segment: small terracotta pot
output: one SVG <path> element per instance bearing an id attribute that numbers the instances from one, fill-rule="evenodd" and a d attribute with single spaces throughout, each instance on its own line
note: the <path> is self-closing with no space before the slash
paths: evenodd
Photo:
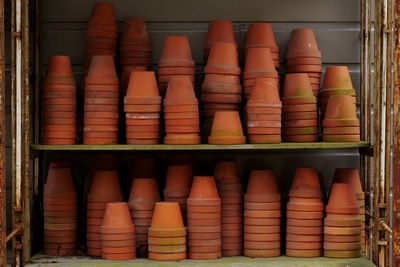
<path id="1" fill-rule="evenodd" d="M 125 202 L 114 202 L 112 203 L 107 203 L 104 215 L 102 226 L 102 230 L 105 229 L 109 228 L 120 227 L 133 226 L 132 220 L 129 211 L 128 204 Z"/>
<path id="2" fill-rule="evenodd" d="M 182 232 L 184 234 L 176 237 L 181 237 L 186 235 L 186 230 L 184 227 L 183 221 L 180 209 L 178 203 L 172 202 L 157 202 L 155 206 L 153 215 L 152 220 L 151 227 L 149 230 L 149 236 L 156 236 L 152 233 L 160 233 L 159 237 L 168 237 L 168 232 L 174 233 L 174 231 L 178 233 Z M 165 236 L 159 231 L 166 232 Z"/>
<path id="3" fill-rule="evenodd" d="M 73 76 L 73 72 L 69 56 L 63 56 L 59 55 L 61 56 L 52 56 L 49 58 L 48 65 L 46 70 L 45 79 L 52 78 L 61 78 L 65 80 L 65 81 L 69 81 L 71 82 L 66 84 L 68 84 L 75 85 L 75 81 Z"/>
<path id="4" fill-rule="evenodd" d="M 352 97 L 348 95 L 331 95 L 329 99 L 323 123 L 323 127 L 328 126 L 328 127 L 335 126 L 359 126 L 359 122 L 358 122 L 356 114 L 356 110 L 352 100 Z M 340 120 L 337 125 L 334 122 L 338 120 Z"/>
<path id="5" fill-rule="evenodd" d="M 219 161 L 215 164 L 214 171 L 214 176 L 217 182 L 226 183 L 236 183 L 240 181 L 239 178 L 236 162 L 232 161 Z"/>
<path id="6" fill-rule="evenodd" d="M 186 252 L 172 253 L 163 253 L 149 252 L 148 258 L 152 260 L 167 261 L 177 261 L 186 259 L 187 255 Z"/>
<path id="7" fill-rule="evenodd" d="M 209 23 L 207 35 L 205 43 L 204 48 L 206 51 L 210 50 L 213 44 L 218 43 L 230 43 L 234 44 L 237 47 L 235 36 L 235 35 L 233 31 L 233 26 L 231 21 L 227 20 L 214 20 Z"/>
<path id="8" fill-rule="evenodd" d="M 351 184 L 343 183 L 333 183 L 329 197 L 328 205 L 326 207 L 326 211 L 329 213 L 358 214 L 360 213 L 359 207 L 355 193 Z"/>
<path id="9" fill-rule="evenodd" d="M 134 17 L 136 18 L 127 18 L 125 21 L 124 26 L 124 30 L 121 39 L 121 44 L 143 45 L 150 45 L 150 38 L 148 32 L 147 33 L 146 21 L 142 18 Z"/>
<path id="10" fill-rule="evenodd" d="M 227 111 L 219 112 L 215 112 L 215 116 L 213 122 L 210 136 L 208 140 L 210 144 L 245 144 L 245 139 L 242 128 L 238 112 L 234 111 L 229 112 Z"/>
<path id="11" fill-rule="evenodd" d="M 245 47 L 246 51 L 248 48 L 255 47 L 268 47 L 271 51 L 275 52 L 279 52 L 279 48 L 276 43 L 275 37 L 272 29 L 272 25 L 269 23 L 254 23 L 249 25 L 246 38 Z"/>
<path id="12" fill-rule="evenodd" d="M 249 48 L 247 51 L 245 67 L 243 74 L 243 79 L 252 79 L 260 77 L 271 78 L 277 78 L 278 76 L 272 56 L 270 48 L 260 47 L 255 48 Z"/>
<path id="13" fill-rule="evenodd" d="M 329 89 L 333 88 L 344 89 L 352 89 L 353 87 L 349 71 L 347 66 L 330 66 L 326 68 L 325 72 L 324 81 L 322 87 L 322 89 Z"/>
<path id="14" fill-rule="evenodd" d="M 360 235 L 361 233 L 361 228 L 359 227 L 338 227 L 324 226 L 324 234 L 331 235 L 343 236 L 347 236 Z"/>
<path id="15" fill-rule="evenodd" d="M 164 100 L 164 105 L 189 105 L 198 103 L 193 88 L 192 83 L 188 77 L 183 75 L 179 75 L 181 76 L 176 76 L 171 78 L 170 82 L 168 83 L 168 87 L 165 99 Z"/>
<path id="16" fill-rule="evenodd" d="M 68 163 L 60 162 L 52 162 L 49 167 L 47 175 L 47 179 L 44 188 L 44 195 L 54 194 L 55 195 L 60 194 L 61 198 L 63 193 L 72 192 L 76 197 L 76 191 L 72 175 L 71 169 Z"/>
<path id="17" fill-rule="evenodd" d="M 163 49 L 161 57 L 159 63 L 160 67 L 166 67 L 170 66 L 175 67 L 183 67 L 194 66 L 194 62 L 192 58 L 192 55 L 188 38 L 185 36 L 169 36 L 164 39 Z"/>
<path id="18" fill-rule="evenodd" d="M 297 168 L 293 179 L 291 189 L 288 196 L 295 197 L 322 197 L 321 187 L 317 170 L 313 168 Z"/>
<path id="19" fill-rule="evenodd" d="M 132 184 L 129 199 L 129 205 L 131 209 L 138 210 L 152 210 L 156 202 L 160 200 L 160 197 L 156 181 L 154 178 L 134 178 Z"/>
<path id="20" fill-rule="evenodd" d="M 287 218 L 293 219 L 312 220 L 318 220 L 323 219 L 324 215 L 324 213 L 323 212 L 307 211 L 289 211 L 291 210 L 287 211 Z"/>
<path id="21" fill-rule="evenodd" d="M 362 187 L 359 174 L 358 169 L 354 168 L 339 168 L 335 170 L 335 172 L 333 182 L 334 183 L 346 183 L 351 184 L 353 189 L 356 194 L 357 199 L 364 199 L 365 197 Z"/>
<path id="22" fill-rule="evenodd" d="M 332 235 L 324 233 L 324 242 L 336 242 L 340 243 L 351 242 L 360 242 L 361 238 L 361 236 L 357 234 L 355 235 Z"/>
<path id="23" fill-rule="evenodd" d="M 321 54 L 319 51 L 317 43 L 312 29 L 297 29 L 292 31 L 289 41 L 288 47 L 288 51 L 285 58 L 310 57 L 315 58 L 320 58 Z"/>
<path id="24" fill-rule="evenodd" d="M 126 95 L 124 99 L 124 104 L 160 104 L 161 100 L 158 89 L 157 82 L 155 77 L 154 72 L 148 71 L 135 71 L 131 72 L 128 86 Z"/>
<path id="25" fill-rule="evenodd" d="M 207 62 L 207 64 L 204 70 L 205 74 L 221 74 L 240 75 L 241 71 L 238 61 L 238 57 L 235 44 L 231 43 L 215 43 L 212 47 Z"/>
<path id="26" fill-rule="evenodd" d="M 110 201 L 113 202 L 118 201 L 122 201 L 122 195 L 120 187 L 118 175 L 116 171 L 96 171 L 93 175 L 93 176 L 90 188 L 89 195 L 92 195 L 111 196 L 115 197 L 114 201 Z"/>
<path id="27" fill-rule="evenodd" d="M 274 199 L 279 201 L 280 198 L 278 186 L 277 186 L 275 173 L 271 170 L 252 170 L 249 179 L 247 187 L 246 196 L 257 195 L 269 195 L 272 201 Z"/>
<path id="28" fill-rule="evenodd" d="M 362 254 L 360 249 L 356 250 L 341 251 L 337 250 L 326 250 L 325 248 L 324 253 L 324 257 L 337 258 L 356 258 L 361 257 L 361 253 Z"/>
<path id="29" fill-rule="evenodd" d="M 286 239 L 287 241 L 304 242 L 322 242 L 322 236 L 320 235 L 301 235 L 288 234 L 286 235 Z"/>
<path id="30" fill-rule="evenodd" d="M 307 75 L 308 74 L 302 73 L 290 73 L 285 75 L 285 79 L 283 91 L 283 99 L 288 98 L 294 98 L 315 99 L 315 98 L 312 92 L 311 84 Z M 308 103 L 316 103 L 312 101 Z"/>
<path id="31" fill-rule="evenodd" d="M 247 103 L 247 107 L 257 107 L 255 106 L 262 107 L 281 107 L 281 103 L 277 86 L 272 83 L 268 78 L 257 78 L 255 83 L 252 89 L 249 101 Z"/>
<path id="32" fill-rule="evenodd" d="M 300 258 L 312 258 L 321 257 L 322 255 L 322 251 L 321 249 L 311 250 L 302 250 L 286 249 L 286 256 Z"/>
<path id="33" fill-rule="evenodd" d="M 173 196 L 174 193 L 179 191 L 180 193 L 183 189 L 188 195 L 192 183 L 193 177 L 193 171 L 191 165 L 170 165 L 168 167 L 165 186 L 164 193 L 164 194 L 168 194 L 168 196 Z"/>
<path id="34" fill-rule="evenodd" d="M 322 249 L 322 242 L 310 242 L 292 241 L 287 241 L 286 244 L 286 248 L 288 249 L 307 250 L 311 250 Z"/>
<path id="35" fill-rule="evenodd" d="M 218 199 L 218 195 L 217 188 L 215 182 L 214 177 L 210 176 L 195 176 L 193 180 L 193 181 L 189 197 L 191 199 Z M 189 201 L 188 204 L 189 206 Z"/>
<path id="36" fill-rule="evenodd" d="M 245 241 L 260 242 L 271 242 L 278 241 L 282 240 L 280 239 L 281 237 L 279 232 L 275 233 L 265 234 L 244 233 L 244 239 Z"/>
<path id="37" fill-rule="evenodd" d="M 85 84 L 111 84 L 118 85 L 119 83 L 114 63 L 114 60 L 112 56 L 102 55 L 97 55 L 92 57 L 92 58 L 88 74 L 85 80 Z"/>
<path id="38" fill-rule="evenodd" d="M 254 258 L 264 258 L 277 257 L 281 255 L 281 253 L 280 249 L 265 250 L 263 249 L 254 250 L 250 249 L 244 249 L 243 254 L 244 256 Z"/>
<path id="39" fill-rule="evenodd" d="M 116 26 L 116 20 L 114 8 L 112 4 L 108 3 L 95 3 L 93 6 L 90 18 L 89 19 L 89 23 L 94 24 L 106 24 L 111 25 L 115 24 Z"/>

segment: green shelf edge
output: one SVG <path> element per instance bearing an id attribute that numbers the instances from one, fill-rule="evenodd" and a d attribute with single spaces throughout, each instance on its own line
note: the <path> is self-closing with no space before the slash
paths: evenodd
<path id="1" fill-rule="evenodd" d="M 52 145 L 30 144 L 30 149 L 37 151 L 173 151 L 192 150 L 194 151 L 207 150 L 279 150 L 314 149 L 335 149 L 358 148 L 363 148 L 371 146 L 368 142 L 316 142 L 314 143 L 291 143 L 269 144 L 252 144 L 230 145 L 212 145 L 208 144 L 192 145 L 166 145 L 162 144 L 156 145 L 130 145 L 126 144 L 104 145 Z"/>

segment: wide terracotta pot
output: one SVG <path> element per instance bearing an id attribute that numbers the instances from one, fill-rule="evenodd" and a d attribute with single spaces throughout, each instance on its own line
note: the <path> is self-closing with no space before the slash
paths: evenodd
<path id="1" fill-rule="evenodd" d="M 237 75 L 241 75 L 241 70 L 239 66 L 238 60 L 238 56 L 235 45 L 231 43 L 217 43 L 212 46 L 209 57 L 208 56 L 207 64 L 204 70 L 204 73 L 209 74 L 220 74 Z"/>
<path id="2" fill-rule="evenodd" d="M 349 71 L 347 66 L 327 66 L 325 72 L 324 80 L 323 82 L 322 89 L 351 89 L 354 87 L 353 86 Z"/>
<path id="3" fill-rule="evenodd" d="M 328 213 L 355 214 L 360 214 L 359 205 L 356 196 L 351 184 L 343 183 L 333 183 L 330 194 L 328 204 L 326 207 L 327 214 Z"/>
<path id="4" fill-rule="evenodd" d="M 92 57 L 88 73 L 85 79 L 85 85 L 92 84 L 115 85 L 119 85 L 119 82 L 116 71 L 113 57 L 108 55 L 96 55 Z"/>
<path id="5" fill-rule="evenodd" d="M 271 52 L 269 48 L 259 47 L 254 48 L 249 48 L 247 51 L 245 67 L 243 74 L 243 79 L 253 79 L 259 77 L 273 78 L 277 78 L 278 76 L 272 56 Z"/>
<path id="6" fill-rule="evenodd" d="M 166 95 L 164 101 L 164 106 L 175 105 L 197 105 L 198 103 L 194 90 L 193 85 L 189 77 L 182 75 L 178 75 L 171 78 L 168 84 Z"/>
<path id="7" fill-rule="evenodd" d="M 191 199 L 217 199 L 219 198 L 217 189 L 214 177 L 210 176 L 195 176 L 193 180 L 193 181 L 189 197 Z"/>
<path id="8" fill-rule="evenodd" d="M 294 176 L 289 194 L 290 197 L 298 197 L 313 198 L 317 198 L 322 197 L 321 185 L 318 173 L 315 168 L 297 168 Z"/>
<path id="9" fill-rule="evenodd" d="M 316 58 L 320 58 L 321 56 L 313 30 L 309 29 L 297 29 L 292 31 L 289 41 L 288 48 L 286 56 L 287 59 L 292 58 L 305 57 Z"/>
<path id="10" fill-rule="evenodd" d="M 186 36 L 169 36 L 164 39 L 163 48 L 161 56 L 159 63 L 160 67 L 165 67 L 172 66 L 177 67 L 194 66 L 194 62 L 192 58 L 192 55 L 189 40 Z"/>
<path id="11" fill-rule="evenodd" d="M 208 139 L 208 144 L 245 144 L 245 137 L 243 133 L 242 127 L 239 115 L 237 111 L 219 111 L 215 113 L 210 136 Z"/>
<path id="12" fill-rule="evenodd" d="M 214 20 L 209 23 L 207 35 L 205 43 L 204 48 L 207 51 L 211 49 L 212 45 L 216 44 L 217 43 L 230 43 L 234 44 L 237 49 L 237 45 L 233 28 L 232 22 L 228 20 Z"/>

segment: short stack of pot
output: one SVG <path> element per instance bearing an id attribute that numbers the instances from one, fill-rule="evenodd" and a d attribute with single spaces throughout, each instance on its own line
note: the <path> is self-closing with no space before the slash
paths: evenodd
<path id="1" fill-rule="evenodd" d="M 356 195 L 357 201 L 359 205 L 360 210 L 361 228 L 361 243 L 362 251 L 365 251 L 365 245 L 366 240 L 365 231 L 365 194 L 363 191 L 359 174 L 358 169 L 354 168 L 341 168 L 335 170 L 334 178 L 333 183 L 346 183 L 351 185 Z"/>
<path id="2" fill-rule="evenodd" d="M 296 29 L 291 32 L 288 48 L 286 55 L 286 64 L 288 73 L 306 73 L 309 77 L 312 89 L 314 96 L 318 96 L 320 85 L 320 80 L 322 69 L 321 53 L 319 50 L 315 36 L 313 30 L 309 29 Z"/>
<path id="3" fill-rule="evenodd" d="M 111 3 L 95 3 L 93 7 L 92 12 L 87 25 L 86 28 L 85 38 L 86 42 L 85 46 L 84 69 L 85 76 L 90 66 L 92 57 L 96 55 L 107 55 L 115 57 L 116 55 L 118 32 L 114 8 Z"/>
<path id="4" fill-rule="evenodd" d="M 253 144 L 260 143 L 281 143 L 281 125 L 282 103 L 280 100 L 277 86 L 267 78 L 256 78 L 256 81 L 254 85 L 249 99 L 246 106 L 246 118 L 248 142 Z"/>
<path id="5" fill-rule="evenodd" d="M 186 237 L 187 233 L 183 222 L 179 204 L 175 202 L 158 202 L 155 206 L 154 213 L 151 224 L 151 226 L 148 231 L 149 233 L 148 241 L 149 245 L 149 254 L 148 258 L 152 260 L 167 261 L 176 261 L 186 259 L 187 255 Z"/>
<path id="6" fill-rule="evenodd" d="M 326 209 L 327 214 L 324 221 L 324 256 L 334 258 L 353 258 L 361 256 L 361 230 L 360 209 L 357 201 L 356 196 L 351 184 L 345 183 L 334 183 L 332 186 L 331 191 Z"/>
<path id="7" fill-rule="evenodd" d="M 323 141 L 328 142 L 360 142 L 360 130 L 359 128 L 360 124 L 358 118 L 357 120 L 356 108 L 354 104 L 353 97 L 349 95 L 333 95 L 329 97 L 327 108 L 323 122 Z"/>
<path id="8" fill-rule="evenodd" d="M 255 258 L 261 258 L 276 257 L 280 255 L 281 241 L 281 199 L 276 181 L 276 177 L 274 172 L 270 170 L 253 170 L 250 175 L 244 200 L 244 256 Z"/>
<path id="9" fill-rule="evenodd" d="M 356 91 L 353 87 L 352 82 L 349 71 L 347 66 L 328 66 L 325 71 L 324 80 L 321 88 L 319 93 L 318 102 L 321 112 L 321 117 L 324 118 L 327 105 L 330 95 L 351 95 L 355 106 L 356 102 Z"/>
<path id="10" fill-rule="evenodd" d="M 194 178 L 190 194 L 187 200 L 187 217 L 188 239 L 188 258 L 198 260 L 206 260 L 217 259 L 221 257 L 221 200 L 218 195 L 217 188 L 213 176 L 196 176 Z"/>
<path id="11" fill-rule="evenodd" d="M 279 48 L 276 42 L 274 34 L 272 29 L 272 25 L 269 23 L 254 23 L 249 25 L 246 38 L 245 47 L 244 46 L 246 55 L 249 48 L 256 48 L 258 47 L 269 48 L 272 54 L 273 61 L 276 68 L 280 67 L 279 66 Z"/>
<path id="12" fill-rule="evenodd" d="M 323 228 L 324 206 L 322 198 L 323 194 L 319 180 L 319 176 L 317 170 L 313 168 L 298 168 L 295 173 L 291 188 L 289 192 L 289 201 L 287 204 L 286 251 L 286 256 L 308 258 L 318 257 L 322 256 L 322 240 Z"/>
<path id="13" fill-rule="evenodd" d="M 43 194 L 44 214 L 44 254 L 58 256 L 64 256 L 73 254 L 76 252 L 77 240 L 77 194 L 72 175 L 70 165 L 68 162 L 52 162 L 49 168 Z"/>
<path id="14" fill-rule="evenodd" d="M 195 63 L 192 56 L 189 40 L 186 36 L 169 36 L 164 39 L 162 53 L 159 62 L 158 79 L 160 95 L 164 97 L 167 89 L 169 80 L 173 77 L 178 76 L 184 76 L 188 77 L 194 86 L 195 78 L 195 68 L 194 70 Z"/>
<path id="15" fill-rule="evenodd" d="M 203 105 L 202 137 L 205 139 L 209 136 L 210 130 L 215 112 L 222 111 L 238 111 L 242 98 L 242 91 L 240 83 L 240 78 L 241 70 L 239 66 L 237 53 L 235 44 L 231 43 L 217 43 L 212 46 L 207 63 L 204 70 L 205 76 L 202 87 L 201 98 Z"/>
<path id="16" fill-rule="evenodd" d="M 137 70 L 144 71 L 151 70 L 152 59 L 151 46 L 151 40 L 149 35 L 147 31 L 146 22 L 143 18 L 129 18 L 125 20 L 124 29 L 120 43 L 120 56 L 119 61 L 121 68 L 122 74 L 126 68 L 130 66 L 130 71 Z"/>
<path id="17" fill-rule="evenodd" d="M 166 96 L 163 103 L 165 123 L 165 129 L 166 135 L 164 138 L 164 144 L 200 144 L 201 140 L 199 135 L 200 129 L 199 120 L 198 101 L 195 95 L 192 82 L 191 82 L 189 77 L 185 76 L 178 76 L 178 75 L 171 78 L 168 84 Z"/>
<path id="18" fill-rule="evenodd" d="M 116 171 L 95 171 L 92 180 L 88 196 L 87 197 L 87 207 L 86 214 L 87 218 L 86 222 L 87 224 L 87 254 L 91 256 L 102 256 L 101 233 L 101 226 L 103 222 L 104 213 L 107 203 L 114 202 L 120 202 L 123 198 L 121 191 L 118 175 Z"/>
<path id="19" fill-rule="evenodd" d="M 89 71 L 85 79 L 85 85 L 84 92 L 85 96 L 84 103 L 84 137 L 83 144 L 118 144 L 118 115 L 119 93 L 119 80 L 115 68 L 113 56 L 99 56 L 97 55 L 92 57 Z"/>
<path id="20" fill-rule="evenodd" d="M 76 82 L 74 78 L 69 56 L 51 56 L 49 59 L 45 77 L 44 78 L 41 94 L 42 100 L 41 106 L 42 110 L 42 142 L 46 145 L 71 145 L 76 143 L 76 112 L 77 108 L 76 99 Z"/>
<path id="21" fill-rule="evenodd" d="M 240 119 L 238 111 L 217 111 L 215 115 L 212 126 L 210 135 L 208 138 L 208 144 L 217 144 L 221 145 L 232 144 L 246 144 L 246 139 L 243 133 L 242 125 Z"/>
<path id="22" fill-rule="evenodd" d="M 148 237 L 148 228 L 150 227 L 154 209 L 156 202 L 160 201 L 160 197 L 156 181 L 154 178 L 135 178 L 132 183 L 131 190 L 128 203 L 131 216 L 135 225 L 136 241 L 137 250 L 138 256 L 142 257 L 147 255 Z"/>
<path id="23" fill-rule="evenodd" d="M 128 206 L 126 202 L 113 202 L 106 205 L 104 216 L 101 227 L 101 244 L 102 258 L 109 260 L 130 260 L 136 258 L 135 233 L 135 227 L 130 216 Z"/>
<path id="24" fill-rule="evenodd" d="M 294 73 L 292 74 L 287 74 L 286 73 L 282 99 L 283 107 L 282 122 L 283 126 L 282 130 L 283 136 L 283 140 L 287 142 L 316 142 L 318 139 L 318 121 L 317 104 L 317 98 L 313 95 L 310 81 L 307 75 L 303 73 Z"/>
<path id="25" fill-rule="evenodd" d="M 221 198 L 221 224 L 222 230 L 221 234 L 222 248 L 222 257 L 242 256 L 243 242 L 243 190 L 237 168 L 236 162 L 232 161 L 220 161 L 215 164 L 214 175 L 218 190 L 219 197 Z"/>
<path id="26" fill-rule="evenodd" d="M 270 82 L 279 87 L 279 77 L 278 73 L 275 68 L 275 64 L 273 58 L 270 48 L 262 47 L 256 47 L 252 48 L 248 48 L 245 61 L 245 66 L 243 74 L 243 83 L 244 93 L 247 99 L 250 97 L 251 91 L 255 83 L 256 78 L 267 78 Z"/>
<path id="27" fill-rule="evenodd" d="M 167 171 L 165 186 L 163 193 L 164 201 L 169 202 L 175 202 L 179 203 L 183 218 L 185 219 L 186 215 L 186 211 L 187 199 L 190 193 L 190 190 L 193 178 L 193 173 L 192 166 L 188 164 L 182 165 L 169 165 Z"/>
<path id="28" fill-rule="evenodd" d="M 228 20 L 214 20 L 209 23 L 208 28 L 206 40 L 204 46 L 203 54 L 204 56 L 204 62 L 207 62 L 212 46 L 217 43 L 226 43 L 233 44 L 238 51 L 238 45 L 236 41 L 235 34 L 233 28 L 232 22 Z"/>
<path id="29" fill-rule="evenodd" d="M 159 144 L 160 128 L 161 96 L 160 97 L 154 72 L 148 71 L 135 71 L 130 74 L 129 84 L 126 95 L 124 99 L 124 110 L 126 117 L 126 143 L 129 144 L 145 145 L 152 144 Z"/>

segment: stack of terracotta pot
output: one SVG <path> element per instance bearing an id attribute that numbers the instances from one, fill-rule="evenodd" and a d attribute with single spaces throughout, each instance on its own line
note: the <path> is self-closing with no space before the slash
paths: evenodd
<path id="1" fill-rule="evenodd" d="M 135 71 L 130 74 L 129 84 L 126 95 L 124 99 L 124 111 L 126 114 L 126 143 L 129 144 L 145 145 L 152 144 L 159 144 L 160 128 L 161 96 L 160 97 L 154 72 L 148 71 Z"/>
<path id="2" fill-rule="evenodd" d="M 44 214 L 44 254 L 59 256 L 70 255 L 76 253 L 77 237 L 77 192 L 74 184 L 69 162 L 52 162 L 49 168 L 43 194 Z"/>
<path id="3" fill-rule="evenodd" d="M 86 42 L 85 47 L 84 70 L 85 75 L 90 67 L 92 57 L 96 55 L 107 55 L 115 57 L 117 48 L 118 30 L 115 15 L 114 6 L 110 3 L 95 3 L 93 7 L 92 12 L 86 27 Z"/>
<path id="4" fill-rule="evenodd" d="M 283 104 L 283 113 L 282 117 L 283 123 L 283 130 L 282 128 L 284 142 L 316 142 L 318 138 L 317 102 L 316 98 L 313 94 L 309 78 L 305 73 L 294 73 L 285 75 L 285 81 L 282 100 Z"/>
<path id="5" fill-rule="evenodd" d="M 278 187 L 276 181 L 275 173 L 270 170 L 253 170 L 250 175 L 244 200 L 244 255 L 248 257 L 259 258 L 275 257 L 280 255 L 281 239 L 280 232 L 281 204 L 281 200 Z"/>
<path id="6" fill-rule="evenodd" d="M 151 45 L 151 40 L 149 34 L 148 34 L 145 20 L 142 18 L 129 18 L 125 20 L 124 29 L 120 42 L 120 57 L 119 61 L 122 69 L 122 73 L 124 73 L 125 69 L 129 68 L 130 71 L 137 70 L 142 71 L 146 71 L 151 69 L 152 60 Z"/>
<path id="7" fill-rule="evenodd" d="M 359 120 L 357 119 L 356 108 L 354 102 L 353 97 L 349 95 L 333 95 L 329 97 L 326 113 L 323 122 L 323 141 L 330 142 L 356 142 L 360 141 L 360 137 Z"/>
<path id="8" fill-rule="evenodd" d="M 270 48 L 262 47 L 255 47 L 253 48 L 249 48 L 246 55 L 245 68 L 243 74 L 243 79 L 244 93 L 247 99 L 250 97 L 251 91 L 255 83 L 256 78 L 267 78 L 272 83 L 277 86 L 279 85 L 279 77 L 278 73 L 275 68 L 275 64 L 273 58 Z"/>
<path id="9" fill-rule="evenodd" d="M 244 135 L 238 111 L 219 111 L 215 113 L 214 121 L 213 122 L 210 136 L 208 138 L 208 144 L 217 144 L 221 145 L 232 144 L 246 144 L 246 139 Z"/>
<path id="10" fill-rule="evenodd" d="M 204 62 L 207 62 L 208 57 L 211 49 L 214 44 L 219 43 L 228 43 L 234 45 L 236 50 L 238 49 L 238 45 L 236 41 L 235 34 L 234 34 L 232 22 L 228 20 L 214 20 L 209 23 L 208 30 L 203 52 L 204 54 Z"/>
<path id="11" fill-rule="evenodd" d="M 77 107 L 76 100 L 76 83 L 74 78 L 69 56 L 53 56 L 49 58 L 45 77 L 43 83 L 41 95 L 42 97 L 42 138 L 43 144 L 50 145 L 70 145 L 76 143 L 76 111 Z"/>
<path id="12" fill-rule="evenodd" d="M 189 77 L 190 81 L 194 84 L 195 80 L 195 68 L 194 70 L 195 63 L 192 56 L 189 40 L 186 36 L 169 36 L 165 38 L 161 57 L 159 61 L 159 74 L 158 78 L 160 94 L 164 98 L 167 89 L 169 80 L 175 76 L 184 76 Z"/>
<path id="13" fill-rule="evenodd" d="M 241 92 L 240 78 L 241 70 L 239 66 L 237 53 L 235 44 L 231 43 L 215 43 L 212 47 L 206 66 L 204 70 L 205 76 L 202 88 L 201 98 L 203 105 L 203 114 L 202 131 L 203 139 L 205 139 L 209 134 L 215 112 L 222 111 L 237 111 L 241 102 Z"/>
<path id="14" fill-rule="evenodd" d="M 96 56 L 98 55 L 92 57 L 88 74 L 85 79 L 85 86 L 84 91 L 85 95 L 84 104 L 84 144 L 114 144 L 118 143 L 118 115 L 119 93 L 119 82 L 115 68 L 114 61 L 112 56 Z"/>
<path id="15" fill-rule="evenodd" d="M 87 197 L 87 210 L 86 214 L 87 218 L 87 254 L 93 256 L 102 256 L 101 233 L 101 226 L 103 222 L 104 213 L 107 203 L 112 202 L 117 202 L 122 201 L 123 197 L 121 191 L 118 175 L 116 171 L 96 171 L 93 175 L 89 193 Z"/>
<path id="16" fill-rule="evenodd" d="M 148 228 L 150 227 L 153 214 L 154 207 L 156 202 L 160 201 L 160 197 L 156 181 L 154 178 L 135 178 L 132 183 L 131 190 L 128 203 L 130 212 L 135 226 L 137 251 L 139 256 L 145 256 L 147 252 Z"/>
<path id="17" fill-rule="evenodd" d="M 286 251 L 286 256 L 307 258 L 318 257 L 322 256 L 322 238 L 323 228 L 324 206 L 322 200 L 323 194 L 319 180 L 318 172 L 313 168 L 298 168 L 296 171 L 289 194 L 290 199 L 287 204 Z"/>
<path id="18" fill-rule="evenodd" d="M 326 209 L 327 214 L 324 221 L 324 257 L 341 258 L 353 258 L 361 256 L 361 236 L 360 238 L 361 231 L 360 208 L 354 191 L 351 184 L 345 183 L 334 183 L 332 186 L 331 191 Z"/>
<path id="19" fill-rule="evenodd" d="M 279 66 L 279 48 L 276 42 L 274 34 L 272 29 L 272 25 L 269 23 L 254 23 L 249 25 L 246 38 L 245 45 L 245 53 L 246 55 L 249 48 L 256 48 L 258 47 L 269 48 L 272 54 L 273 61 L 276 68 L 280 67 Z"/>
<path id="20" fill-rule="evenodd" d="M 252 90 L 250 98 L 247 103 L 246 110 L 246 118 L 248 142 L 253 144 L 258 143 L 281 143 L 281 124 L 282 104 L 280 100 L 277 86 L 267 78 L 257 78 Z"/>
<path id="21" fill-rule="evenodd" d="M 348 68 L 349 67 L 343 66 L 330 66 L 326 67 L 323 84 L 320 91 L 319 96 L 318 103 L 320 107 L 321 111 L 321 117 L 324 118 L 327 105 L 330 96 L 333 95 L 343 95 L 343 94 L 352 96 L 355 105 L 356 103 L 356 92 L 353 87 L 352 82 Z"/>
<path id="22" fill-rule="evenodd" d="M 335 173 L 333 183 L 346 183 L 351 185 L 356 195 L 357 201 L 359 205 L 360 210 L 361 230 L 361 241 L 362 251 L 365 251 L 365 243 L 366 239 L 365 232 L 365 194 L 363 191 L 359 174 L 358 170 L 354 168 L 341 168 L 335 170 Z"/>
<path id="23" fill-rule="evenodd" d="M 218 195 L 217 189 L 214 178 L 211 176 L 202 177 L 198 176 L 194 178 L 189 198 L 187 200 L 187 218 L 189 255 L 188 254 L 189 259 L 204 260 L 217 259 L 221 257 L 221 200 Z"/>
<path id="24" fill-rule="evenodd" d="M 116 202 L 112 203 L 107 203 L 101 227 L 101 245 L 102 257 L 107 260 L 130 260 L 136 258 L 135 233 L 135 227 L 130 216 L 128 206 L 126 202 Z"/>
<path id="25" fill-rule="evenodd" d="M 200 131 L 199 120 L 198 101 L 195 95 L 192 82 L 188 76 L 180 75 L 176 75 L 171 78 L 169 82 L 167 92 L 164 101 L 164 109 L 165 127 L 166 135 L 164 139 L 164 144 L 200 144 L 201 142 L 199 134 Z"/>
<path id="26" fill-rule="evenodd" d="M 181 165 L 169 165 L 167 171 L 165 186 L 163 193 L 164 201 L 169 202 L 177 202 L 180 206 L 181 211 L 184 218 L 185 218 L 186 212 L 187 199 L 190 193 L 190 190 L 193 178 L 193 173 L 192 166 L 188 164 Z"/>
<path id="27" fill-rule="evenodd" d="M 320 85 L 320 80 L 322 69 L 321 53 L 319 50 L 315 36 L 313 30 L 309 29 L 297 29 L 292 31 L 289 42 L 286 57 L 286 61 L 287 69 L 288 73 L 306 73 L 309 77 L 312 89 L 314 96 L 318 96 L 319 89 Z"/>
<path id="28" fill-rule="evenodd" d="M 214 171 L 214 175 L 217 185 L 219 195 L 221 199 L 221 224 L 222 230 L 221 234 L 222 246 L 222 257 L 242 256 L 243 240 L 243 190 L 235 161 L 221 161 L 216 163 Z"/>
<path id="29" fill-rule="evenodd" d="M 176 261 L 185 259 L 187 255 L 186 238 L 187 233 L 183 222 L 179 204 L 175 202 L 158 202 L 155 206 L 154 213 L 151 224 L 151 226 L 148 231 L 149 233 L 148 241 L 149 245 L 149 259 L 153 260 L 168 261 Z"/>

